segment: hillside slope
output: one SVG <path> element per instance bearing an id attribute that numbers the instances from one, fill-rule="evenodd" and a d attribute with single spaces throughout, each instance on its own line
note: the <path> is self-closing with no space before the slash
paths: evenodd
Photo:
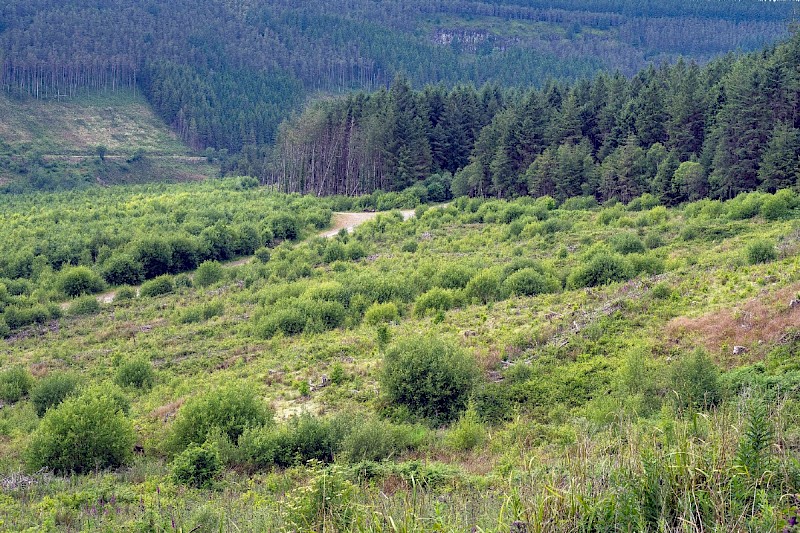
<path id="1" fill-rule="evenodd" d="M 7 190 L 75 188 L 93 183 L 108 184 L 139 182 L 158 180 L 171 181 L 195 180 L 218 174 L 219 169 L 185 145 L 155 113 L 143 97 L 130 91 L 71 98 L 39 100 L 28 97 L 12 97 L 0 93 L 0 181 Z"/>

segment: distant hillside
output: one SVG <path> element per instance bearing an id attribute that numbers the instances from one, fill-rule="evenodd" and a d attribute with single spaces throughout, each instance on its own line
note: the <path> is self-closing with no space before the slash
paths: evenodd
<path id="1" fill-rule="evenodd" d="M 541 85 L 547 79 L 571 80 L 588 77 L 601 70 L 619 70 L 629 76 L 650 62 L 686 56 L 702 61 L 733 50 L 754 50 L 785 36 L 794 3 L 755 1 L 591 2 L 536 0 L 494 2 L 461 0 L 385 2 L 367 0 L 290 2 L 283 0 L 244 2 L 175 0 L 66 2 L 51 0 L 7 0 L 0 8 L 0 84 L 7 92 L 44 97 L 140 87 L 159 115 L 191 146 L 240 151 L 245 147 L 272 143 L 279 123 L 302 105 L 309 94 L 385 87 L 401 71 L 415 84 L 496 83 L 511 86 Z"/>
<path id="2" fill-rule="evenodd" d="M 6 191 L 74 188 L 96 183 L 102 184 L 125 183 L 157 180 L 176 181 L 194 180 L 217 174 L 218 168 L 208 163 L 207 159 L 192 152 L 155 113 L 143 97 L 130 91 L 120 91 L 113 93 L 62 99 L 36 99 L 29 97 L 11 97 L 0 93 L 0 183 Z"/>

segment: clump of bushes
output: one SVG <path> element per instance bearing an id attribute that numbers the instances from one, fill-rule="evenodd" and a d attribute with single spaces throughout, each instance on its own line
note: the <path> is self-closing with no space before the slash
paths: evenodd
<path id="1" fill-rule="evenodd" d="M 44 416 L 48 409 L 58 406 L 69 396 L 75 392 L 79 382 L 77 376 L 67 373 L 51 373 L 37 382 L 31 390 L 30 397 L 33 404 L 39 417 Z"/>
<path id="2" fill-rule="evenodd" d="M 611 244 L 615 251 L 621 254 L 644 253 L 645 247 L 641 240 L 635 235 L 627 232 L 625 233 L 621 233 L 611 238 Z"/>
<path id="3" fill-rule="evenodd" d="M 172 277 L 168 275 L 162 275 L 146 282 L 140 287 L 140 296 L 145 297 L 154 297 L 171 293 L 175 290 L 175 286 Z"/>
<path id="4" fill-rule="evenodd" d="M 139 389 L 149 389 L 154 384 L 155 376 L 151 363 L 147 360 L 143 358 L 137 358 L 123 363 L 118 367 L 114 380 L 117 385 L 124 387 L 131 387 Z"/>
<path id="5" fill-rule="evenodd" d="M 305 331 L 318 332 L 334 329 L 342 325 L 346 317 L 346 309 L 341 303 L 334 301 L 296 299 L 281 302 L 284 305 L 275 305 L 275 309 L 257 322 L 256 331 L 262 338 L 270 338 L 279 332 L 289 336 L 300 334 Z"/>
<path id="6" fill-rule="evenodd" d="M 84 473 L 100 468 L 116 467 L 127 463 L 131 457 L 135 440 L 133 424 L 126 416 L 117 396 L 107 387 L 98 387 L 88 390 L 79 396 L 66 398 L 58 407 L 48 410 L 32 437 L 26 453 L 28 463 L 32 469 L 49 468 L 59 473 Z"/>
<path id="7" fill-rule="evenodd" d="M 692 353 L 681 358 L 673 364 L 670 374 L 670 386 L 673 392 L 671 396 L 677 408 L 682 409 L 702 409 L 716 406 L 722 399 L 722 388 L 720 382 L 719 371 L 713 362 L 703 350 L 697 349 Z"/>
<path id="8" fill-rule="evenodd" d="M 775 246 L 771 241 L 761 239 L 753 242 L 748 245 L 746 249 L 746 257 L 749 264 L 754 265 L 774 261 L 778 256 Z"/>
<path id="9" fill-rule="evenodd" d="M 168 445 L 172 450 L 181 451 L 193 444 L 201 445 L 215 432 L 220 432 L 234 444 L 246 429 L 264 426 L 272 423 L 272 414 L 262 399 L 257 397 L 253 388 L 241 386 L 226 386 L 221 388 L 212 390 L 203 395 L 192 398 L 181 408 L 173 425 Z"/>
<path id="10" fill-rule="evenodd" d="M 388 402 L 403 406 L 414 415 L 436 422 L 444 422 L 454 419 L 465 407 L 472 390 L 478 379 L 479 373 L 475 362 L 471 356 L 453 344 L 431 337 L 411 337 L 402 340 L 388 350 L 384 358 L 381 379 L 384 394 Z"/>
<path id="11" fill-rule="evenodd" d="M 465 289 L 465 296 L 470 300 L 485 304 L 491 302 L 501 299 L 501 288 L 499 276 L 494 272 L 487 269 L 478 273 L 469 280 Z"/>
<path id="12" fill-rule="evenodd" d="M 179 317 L 179 322 L 186 324 L 199 322 L 204 320 L 208 320 L 214 317 L 224 315 L 224 303 L 220 300 L 216 300 L 205 304 L 203 304 L 187 308 Z"/>
<path id="13" fill-rule="evenodd" d="M 15 403 L 28 394 L 33 384 L 33 379 L 29 371 L 24 366 L 13 366 L 0 372 L 0 400 L 10 403 Z"/>

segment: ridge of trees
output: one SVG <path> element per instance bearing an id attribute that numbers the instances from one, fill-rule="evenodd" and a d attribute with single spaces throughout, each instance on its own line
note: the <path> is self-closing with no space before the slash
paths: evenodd
<path id="1" fill-rule="evenodd" d="M 559 200 L 580 195 L 629 201 L 645 193 L 655 194 L 667 205 L 706 197 L 733 198 L 740 193 L 759 189 L 771 192 L 797 185 L 800 147 L 800 36 L 758 53 L 739 57 L 727 56 L 704 66 L 685 61 L 644 69 L 629 80 L 621 74 L 604 74 L 570 84 L 553 82 L 540 89 L 500 89 L 497 85 L 444 87 L 437 85 L 414 91 L 407 77 L 398 77 L 389 89 L 320 102 L 281 127 L 276 146 L 262 177 L 286 191 L 320 194 L 363 194 L 378 189 L 399 191 L 435 178 L 449 183 L 452 194 L 502 197 L 550 195 Z"/>
<path id="2" fill-rule="evenodd" d="M 413 84 L 497 83 L 503 86 L 540 86 L 546 78 L 573 80 L 588 77 L 601 70 L 616 70 L 630 76 L 651 61 L 685 55 L 704 61 L 729 50 L 755 50 L 785 35 L 793 3 L 750 0 L 735 2 L 681 0 L 670 2 L 600 1 L 589 6 L 575 0 L 519 0 L 499 2 L 455 0 L 374 3 L 367 0 L 289 2 L 285 0 L 245 3 L 178 0 L 59 2 L 52 0 L 9 0 L 0 7 L 0 87 L 9 93 L 40 98 L 65 98 L 81 92 L 141 88 L 158 112 L 190 146 L 245 153 L 241 163 L 245 169 L 254 161 L 253 148 L 272 143 L 279 123 L 311 94 L 387 87 L 398 72 L 405 72 Z"/>

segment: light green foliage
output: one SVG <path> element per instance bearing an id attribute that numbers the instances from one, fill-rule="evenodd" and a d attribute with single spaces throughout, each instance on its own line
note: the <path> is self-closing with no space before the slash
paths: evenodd
<path id="1" fill-rule="evenodd" d="M 521 296 L 531 296 L 541 294 L 557 292 L 561 287 L 560 282 L 554 277 L 535 268 L 524 268 L 513 273 L 506 278 L 503 283 L 503 288 L 506 293 Z"/>
<path id="2" fill-rule="evenodd" d="M 749 244 L 746 249 L 746 257 L 749 264 L 754 265 L 762 263 L 766 263 L 777 259 L 777 252 L 774 243 L 764 239 L 760 239 Z"/>
<path id="3" fill-rule="evenodd" d="M 474 405 L 470 404 L 455 423 L 450 427 L 445 438 L 445 441 L 448 447 L 456 451 L 470 451 L 481 445 L 486 438 L 486 431 L 484 426 L 480 419 L 477 411 Z"/>
<path id="4" fill-rule="evenodd" d="M 28 370 L 22 366 L 12 366 L 0 371 L 0 400 L 11 403 L 17 402 L 22 398 L 28 394 L 33 384 L 33 379 Z"/>
<path id="5" fill-rule="evenodd" d="M 154 384 L 155 376 L 151 362 L 143 358 L 137 358 L 122 363 L 117 370 L 115 377 L 115 383 L 120 386 L 125 387 L 131 387 L 139 389 L 149 389 Z"/>
<path id="6" fill-rule="evenodd" d="M 452 290 L 435 287 L 420 295 L 417 299 L 414 305 L 414 315 L 420 317 L 425 316 L 430 311 L 447 311 L 455 306 L 457 298 Z"/>
<path id="7" fill-rule="evenodd" d="M 272 422 L 272 413 L 253 388 L 240 385 L 230 385 L 203 393 L 190 399 L 180 410 L 171 429 L 170 448 L 178 452 L 193 444 L 203 444 L 215 429 L 228 436 L 231 442 L 236 442 L 245 429 L 264 426 Z"/>
<path id="8" fill-rule="evenodd" d="M 367 324 L 374 325 L 382 323 L 390 323 L 396 321 L 399 317 L 399 312 L 395 303 L 391 302 L 385 303 L 376 303 L 369 307 L 365 313 L 364 320 Z"/>
<path id="9" fill-rule="evenodd" d="M 222 265 L 216 261 L 205 261 L 199 265 L 194 275 L 193 282 L 199 287 L 207 287 L 220 281 L 223 276 L 223 272 Z"/>
<path id="10" fill-rule="evenodd" d="M 490 270 L 483 270 L 472 277 L 467 284 L 465 291 L 465 295 L 469 300 L 483 304 L 501 299 L 501 285 L 499 276 L 494 272 Z"/>
<path id="11" fill-rule="evenodd" d="M 42 417 L 48 409 L 58 406 L 62 402 L 69 396 L 74 393 L 78 386 L 79 380 L 77 376 L 70 373 L 57 372 L 46 375 L 47 376 L 38 380 L 31 390 L 30 394 L 31 400 L 35 407 L 38 416 Z"/>
<path id="12" fill-rule="evenodd" d="M 219 454 L 213 445 L 206 443 L 201 446 L 193 444 L 176 456 L 171 465 L 172 477 L 178 483 L 198 488 L 208 488 L 212 486 L 215 478 L 222 470 Z"/>
<path id="13" fill-rule="evenodd" d="M 466 406 L 467 400 L 478 378 L 478 371 L 475 361 L 464 351 L 452 344 L 432 337 L 408 337 L 399 341 L 386 352 L 381 377 L 382 390 L 390 402 L 406 406 L 415 415 L 437 422 L 443 422 L 454 419 Z"/>
<path id="14" fill-rule="evenodd" d="M 132 422 L 126 417 L 117 400 L 105 387 L 88 390 L 79 396 L 65 399 L 57 408 L 48 411 L 32 436 L 26 454 L 29 465 L 35 469 L 47 467 L 61 473 L 86 472 L 99 468 L 117 467 L 128 462 L 132 455 L 135 436 Z"/>

